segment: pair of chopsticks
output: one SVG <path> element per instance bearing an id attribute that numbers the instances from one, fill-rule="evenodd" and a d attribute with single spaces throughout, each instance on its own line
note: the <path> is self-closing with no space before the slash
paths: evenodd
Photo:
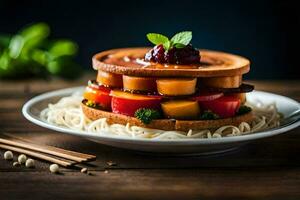
<path id="1" fill-rule="evenodd" d="M 53 163 L 57 164 L 64 167 L 72 167 L 72 166 L 76 167 L 78 164 L 85 163 L 95 160 L 97 156 L 67 150 L 56 147 L 45 145 L 41 145 L 32 143 L 24 139 L 13 137 L 9 135 L 1 133 L 0 142 L 0 148 L 7 150 L 10 150 L 15 152 L 22 153 L 35 158 Z"/>

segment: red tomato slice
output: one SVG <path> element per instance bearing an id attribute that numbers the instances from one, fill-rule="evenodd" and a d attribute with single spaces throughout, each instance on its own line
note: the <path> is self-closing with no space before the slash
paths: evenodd
<path id="1" fill-rule="evenodd" d="M 215 92 L 201 92 L 199 96 L 194 97 L 193 99 L 199 101 L 211 101 L 219 98 L 223 96 L 224 95 L 223 93 Z"/>
<path id="2" fill-rule="evenodd" d="M 144 108 L 155 109 L 160 110 L 160 107 L 161 97 L 157 96 L 146 95 L 134 94 L 126 92 L 116 90 L 112 90 L 110 95 L 112 96 L 112 101 L 111 105 L 113 114 L 114 113 L 123 114 L 129 116 L 134 116 L 135 113 L 137 109 Z"/>
<path id="3" fill-rule="evenodd" d="M 90 101 L 94 102 L 98 104 L 106 110 L 110 110 L 111 108 L 111 102 L 110 89 L 100 85 L 98 89 L 93 88 L 95 87 L 87 86 L 85 91 L 83 95 L 85 99 L 89 100 Z"/>
<path id="4" fill-rule="evenodd" d="M 135 113 L 138 109 L 142 108 L 146 108 L 160 110 L 160 99 L 142 100 L 127 99 L 115 97 L 112 97 L 112 105 L 111 103 L 112 108 L 112 112 L 129 116 L 134 116 Z"/>
<path id="5" fill-rule="evenodd" d="M 221 97 L 211 101 L 203 101 L 199 102 L 200 105 L 203 110 L 210 110 L 221 117 L 222 118 L 226 118 L 235 116 L 240 106 L 240 100 L 237 98 L 229 96 L 225 96 Z"/>

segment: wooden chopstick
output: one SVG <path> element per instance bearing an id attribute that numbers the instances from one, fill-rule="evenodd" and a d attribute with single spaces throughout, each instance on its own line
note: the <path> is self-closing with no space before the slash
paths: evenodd
<path id="1" fill-rule="evenodd" d="M 13 151 L 16 152 L 25 154 L 30 156 L 33 157 L 47 161 L 60 165 L 64 167 L 69 167 L 74 165 L 78 162 L 71 161 L 67 161 L 58 159 L 47 155 L 43 154 L 28 150 L 17 147 L 11 146 L 4 144 L 0 144 L 0 148 Z"/>
<path id="2" fill-rule="evenodd" d="M 96 159 L 96 156 L 87 154 L 80 153 L 59 148 L 45 145 L 40 145 L 32 143 L 22 139 L 11 137 L 9 135 L 9 139 L 0 138 L 0 143 L 11 145 L 18 147 L 24 148 L 35 151 L 45 153 L 59 157 L 70 160 L 78 162 L 84 162 L 91 161 Z"/>
<path id="3" fill-rule="evenodd" d="M 0 139 L 0 143 L 8 145 L 10 145 L 27 149 L 32 150 L 39 152 L 45 153 L 59 157 L 66 159 L 71 160 L 78 162 L 83 162 L 88 161 L 87 159 L 78 157 L 71 155 L 65 154 L 58 151 L 54 151 L 49 149 L 46 148 L 48 147 L 42 147 L 42 148 L 33 144 L 28 144 L 20 142 L 13 141 L 1 138 Z"/>
<path id="4" fill-rule="evenodd" d="M 56 147 L 45 145 L 39 145 L 31 142 L 24 138 L 18 137 L 15 136 L 8 133 L 1 134 L 7 137 L 12 140 L 20 142 L 27 143 L 37 146 L 42 147 L 46 147 L 54 151 L 62 152 L 69 155 L 75 155 L 73 156 L 84 158 L 90 160 L 96 159 L 96 156 L 94 155 L 86 154 L 78 152 L 67 150 Z"/>

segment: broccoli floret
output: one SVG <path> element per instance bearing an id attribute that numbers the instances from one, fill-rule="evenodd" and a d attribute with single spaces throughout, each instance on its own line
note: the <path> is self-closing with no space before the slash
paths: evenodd
<path id="1" fill-rule="evenodd" d="M 204 111 L 201 115 L 200 118 L 201 119 L 206 120 L 210 120 L 219 119 L 220 118 L 219 115 L 216 114 L 209 110 Z"/>
<path id="2" fill-rule="evenodd" d="M 135 113 L 135 117 L 141 121 L 145 124 L 149 124 L 152 120 L 161 118 L 161 113 L 157 110 L 153 109 L 142 108 L 138 109 Z"/>
<path id="3" fill-rule="evenodd" d="M 248 113 L 252 111 L 252 108 L 244 105 L 242 107 L 241 105 L 238 111 L 237 110 L 237 115 L 240 115 Z"/>

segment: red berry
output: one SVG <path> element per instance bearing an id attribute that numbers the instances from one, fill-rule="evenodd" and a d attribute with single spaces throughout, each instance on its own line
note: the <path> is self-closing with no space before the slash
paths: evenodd
<path id="1" fill-rule="evenodd" d="M 196 64 L 200 63 L 200 55 L 198 50 L 194 48 L 189 44 L 183 48 L 179 48 L 173 47 L 167 51 L 165 51 L 163 45 L 158 45 L 156 46 L 148 52 L 145 56 L 145 60 L 150 61 L 161 63 L 178 64 Z"/>
<path id="2" fill-rule="evenodd" d="M 153 53 L 153 49 L 152 49 L 146 53 L 145 58 L 146 61 L 152 61 L 151 58 L 152 60 Z"/>
<path id="3" fill-rule="evenodd" d="M 163 45 L 161 44 L 162 45 L 157 45 L 152 49 L 148 52 L 147 53 L 145 56 L 145 60 L 150 61 L 161 63 L 165 63 L 164 55 L 165 51 Z"/>
<path id="4" fill-rule="evenodd" d="M 163 45 L 158 45 L 154 47 L 154 50 L 153 55 L 155 59 L 156 62 L 163 63 L 165 62 L 164 55 L 165 51 Z"/>
<path id="5" fill-rule="evenodd" d="M 171 48 L 171 49 L 165 52 L 165 58 L 166 62 L 171 64 L 176 63 L 175 52 L 176 52 L 176 48 Z"/>
<path id="6" fill-rule="evenodd" d="M 174 51 L 173 60 L 171 60 L 173 64 L 195 64 L 200 63 L 200 55 L 198 50 L 194 49 L 191 45 L 187 45 L 186 47 L 182 48 L 176 48 L 174 47 L 175 50 Z"/>

